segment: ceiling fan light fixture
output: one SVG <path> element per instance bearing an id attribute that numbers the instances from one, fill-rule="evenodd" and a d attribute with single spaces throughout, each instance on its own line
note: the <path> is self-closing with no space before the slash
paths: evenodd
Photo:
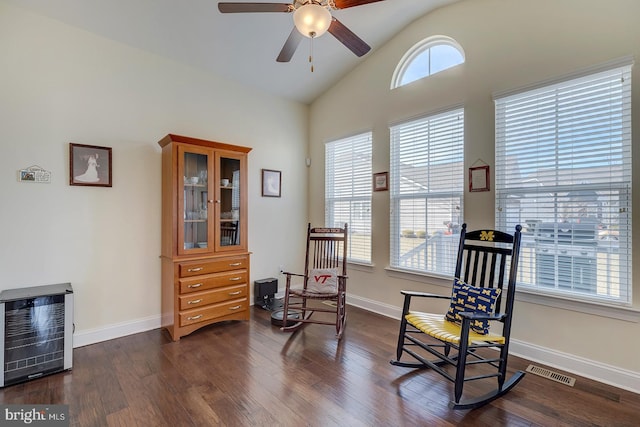
<path id="1" fill-rule="evenodd" d="M 308 3 L 296 9 L 293 16 L 295 26 L 300 33 L 306 37 L 313 38 L 323 35 L 328 29 L 331 24 L 332 16 L 328 9 L 318 4 L 312 3 Z"/>

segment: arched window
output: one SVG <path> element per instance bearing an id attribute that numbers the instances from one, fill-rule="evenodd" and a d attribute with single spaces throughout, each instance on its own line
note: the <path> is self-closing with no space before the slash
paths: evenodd
<path id="1" fill-rule="evenodd" d="M 464 52 L 461 46 L 452 38 L 444 36 L 432 36 L 416 44 L 410 49 L 405 54 L 397 66 L 392 79 L 391 88 L 392 89 L 402 86 L 465 62 Z"/>

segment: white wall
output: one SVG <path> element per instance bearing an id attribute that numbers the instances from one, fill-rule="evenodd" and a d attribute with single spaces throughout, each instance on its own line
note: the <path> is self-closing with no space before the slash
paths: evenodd
<path id="1" fill-rule="evenodd" d="M 75 345 L 160 326 L 160 246 L 161 150 L 157 143 L 167 132 L 252 147 L 249 157 L 249 248 L 252 252 L 251 280 L 278 276 L 280 265 L 294 267 L 304 249 L 307 209 L 300 201 L 307 198 L 307 169 L 308 107 L 267 95 L 212 75 L 27 12 L 0 1 L 0 223 L 3 227 L 0 243 L 0 290 L 71 281 L 75 296 Z M 69 142 L 113 147 L 113 188 L 68 186 Z M 282 170 L 282 198 L 261 198 L 260 168 Z M 17 170 L 37 164 L 53 173 L 52 184 L 18 183 Z M 282 117 L 290 118 L 283 127 Z"/>
<path id="2" fill-rule="evenodd" d="M 373 130 L 373 172 L 389 171 L 389 123 L 461 104 L 465 107 L 465 161 L 467 168 L 480 158 L 494 167 L 494 108 L 492 93 L 521 87 L 557 77 L 628 55 L 640 58 L 640 27 L 637 23 L 640 12 L 640 2 L 633 0 L 466 0 L 433 12 L 416 21 L 379 50 L 372 54 L 338 84 L 311 105 L 310 152 L 313 162 L 310 179 L 310 219 L 315 223 L 324 219 L 324 142 L 363 130 Z M 640 359 L 636 356 L 640 348 L 640 270 L 634 269 L 634 312 L 628 314 L 636 321 L 628 321 L 525 302 L 517 302 L 512 349 L 525 356 L 640 392 Z M 446 292 L 437 280 L 393 273 L 385 269 L 389 263 L 389 192 L 374 192 L 373 197 L 373 268 L 350 268 L 350 301 L 390 315 L 399 315 L 400 289 L 417 289 L 435 292 Z M 393 71 L 405 52 L 419 41 L 434 35 L 446 35 L 458 41 L 466 52 L 466 64 L 396 90 L 389 91 Z M 492 192 L 465 193 L 465 220 L 472 229 L 494 225 L 494 196 Z M 633 71 L 633 111 L 640 109 L 640 65 L 636 64 Z M 634 196 L 636 208 L 640 200 L 640 173 L 634 173 Z M 634 147 L 640 139 L 640 118 L 634 111 Z M 640 153 L 635 149 L 633 162 L 634 170 L 640 171 Z M 427 308 L 443 311 L 447 302 L 441 302 Z M 634 242 L 640 241 L 640 227 L 635 227 Z M 634 263 L 640 265 L 640 253 L 634 250 Z"/>

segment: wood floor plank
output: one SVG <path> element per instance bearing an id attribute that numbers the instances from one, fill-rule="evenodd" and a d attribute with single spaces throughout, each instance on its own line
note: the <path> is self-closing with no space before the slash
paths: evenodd
<path id="1" fill-rule="evenodd" d="M 309 426 L 314 427 L 341 426 L 517 426 L 636 426 L 640 417 L 640 395 L 579 377 L 574 388 L 529 374 L 507 395 L 479 409 L 471 411 L 453 411 L 449 407 L 453 385 L 428 369 L 419 371 L 389 365 L 395 351 L 399 322 L 394 320 L 349 306 L 349 320 L 342 340 L 336 340 L 334 326 L 309 325 L 295 333 L 284 333 L 270 323 L 270 312 L 253 307 L 250 321 L 232 321 L 206 327 L 174 343 L 164 330 L 155 330 L 75 349 L 73 370 L 0 389 L 0 402 L 17 404 L 69 404 L 72 426 L 186 426 Z M 524 369 L 531 362 L 511 356 L 509 370 Z M 490 385 L 469 383 L 469 392 L 478 393 Z"/>
<path id="2" fill-rule="evenodd" d="M 136 420 L 135 416 L 130 408 L 125 408 L 119 411 L 111 413 L 106 417 L 106 423 L 108 427 L 138 427 L 139 425 Z"/>

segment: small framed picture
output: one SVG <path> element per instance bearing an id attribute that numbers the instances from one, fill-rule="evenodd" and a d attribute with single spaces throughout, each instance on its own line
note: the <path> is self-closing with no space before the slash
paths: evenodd
<path id="1" fill-rule="evenodd" d="M 382 172 L 378 173 L 374 173 L 373 176 L 373 190 L 376 191 L 384 191 L 388 190 L 388 172 Z"/>
<path id="2" fill-rule="evenodd" d="M 281 171 L 265 169 L 262 169 L 262 197 L 281 197 Z"/>
<path id="3" fill-rule="evenodd" d="M 36 165 L 34 165 L 25 169 L 19 170 L 18 180 L 21 182 L 50 183 L 51 181 L 51 172 L 44 169 Z"/>
<path id="4" fill-rule="evenodd" d="M 469 169 L 469 192 L 475 192 L 490 191 L 490 169 L 488 165 L 483 166 L 471 167 Z"/>
<path id="5" fill-rule="evenodd" d="M 69 146 L 70 150 L 69 154 L 70 162 L 70 185 L 81 186 L 89 186 L 112 187 L 112 148 L 70 143 Z"/>
<path id="6" fill-rule="evenodd" d="M 20 181 L 30 181 L 35 182 L 36 178 L 35 177 L 35 173 L 31 171 L 23 170 L 21 171 L 20 172 Z"/>

